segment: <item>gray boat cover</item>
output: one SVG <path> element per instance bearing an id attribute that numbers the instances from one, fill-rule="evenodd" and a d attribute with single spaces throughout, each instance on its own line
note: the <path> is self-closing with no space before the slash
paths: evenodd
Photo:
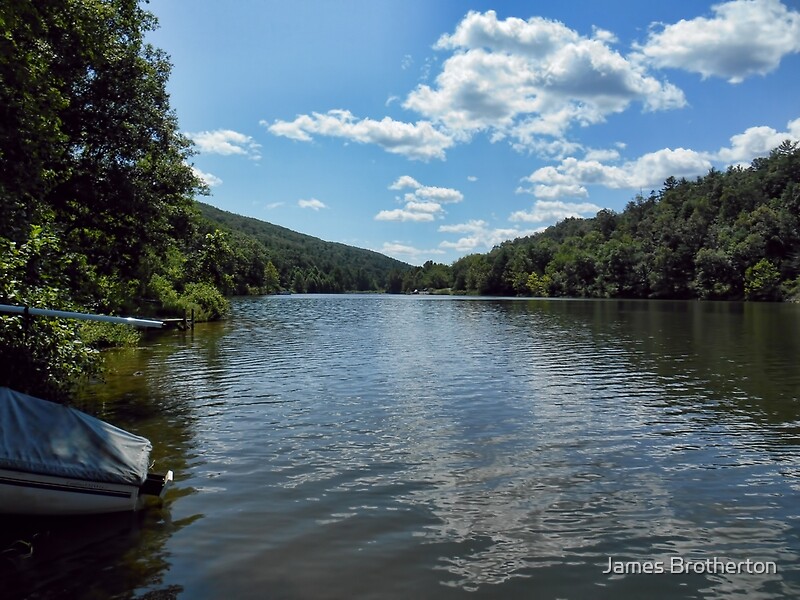
<path id="1" fill-rule="evenodd" d="M 145 438 L 132 434 L 75 409 L 20 393 L 5 387 L 0 387 L 0 468 L 11 470 L 84 480 L 139 485 L 146 479 L 151 443 Z"/>

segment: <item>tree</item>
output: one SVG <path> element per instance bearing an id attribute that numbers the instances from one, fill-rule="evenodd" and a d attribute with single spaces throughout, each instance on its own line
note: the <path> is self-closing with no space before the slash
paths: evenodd
<path id="1" fill-rule="evenodd" d="M 296 293 L 306 293 L 306 282 L 303 273 L 300 269 L 295 269 L 292 279 L 292 285 L 291 283 L 292 290 Z"/>
<path id="2" fill-rule="evenodd" d="M 745 296 L 747 300 L 778 300 L 780 297 L 780 276 L 776 266 L 766 259 L 762 259 L 754 265 L 748 267 L 745 273 Z"/>
<path id="3" fill-rule="evenodd" d="M 603 209 L 596 214 L 595 219 L 595 224 L 598 230 L 606 241 L 612 234 L 616 227 L 616 215 L 614 212 L 607 209 Z"/>
<path id="4" fill-rule="evenodd" d="M 433 289 L 441 289 L 450 287 L 451 276 L 449 267 L 439 263 L 435 263 L 430 260 L 423 264 L 420 282 L 422 288 Z"/>
<path id="5" fill-rule="evenodd" d="M 545 297 L 549 296 L 549 289 L 551 282 L 549 275 L 540 275 L 535 272 L 531 272 L 527 279 L 527 286 L 531 294 L 536 297 Z"/>
<path id="6" fill-rule="evenodd" d="M 598 249 L 597 255 L 599 259 L 597 263 L 598 273 L 594 288 L 596 295 L 606 297 L 640 297 L 646 294 L 645 285 L 646 277 L 640 266 L 641 257 L 640 244 L 632 239 L 630 235 L 626 233 L 609 240 Z"/>
<path id="7" fill-rule="evenodd" d="M 16 252 L 11 270 L 24 279 L 12 278 L 12 286 L 0 288 L 0 302 L 33 304 L 52 308 L 118 311 L 143 294 L 159 265 L 168 263 L 168 253 L 176 248 L 175 240 L 187 237 L 192 232 L 194 194 L 204 189 L 188 163 L 192 145 L 180 132 L 165 89 L 170 67 L 164 53 L 143 42 L 146 34 L 157 25 L 154 16 L 140 8 L 137 0 L 43 0 L 39 2 L 8 0 L 0 5 L 0 247 Z M 43 392 L 68 389 L 78 372 L 91 372 L 92 355 L 77 356 L 78 338 L 64 333 L 66 325 L 38 325 L 34 343 L 22 344 L 14 321 L 4 320 L 0 332 L 0 362 L 7 365 L 24 346 L 28 363 L 37 366 L 31 382 Z M 48 252 L 33 251 L 46 233 Z M 81 368 L 60 368 L 81 363 Z"/>
<path id="8" fill-rule="evenodd" d="M 203 243 L 193 258 L 191 270 L 192 279 L 196 281 L 204 281 L 212 284 L 226 294 L 232 293 L 234 289 L 233 273 L 235 256 L 230 244 L 230 235 L 220 230 L 205 234 Z"/>
<path id="9" fill-rule="evenodd" d="M 264 291 L 267 293 L 274 293 L 280 290 L 280 280 L 278 272 L 272 261 L 268 261 L 264 269 Z"/>
<path id="10" fill-rule="evenodd" d="M 28 236 L 31 225 L 41 217 L 42 199 L 63 176 L 59 167 L 66 160 L 67 136 L 62 128 L 61 115 L 69 103 L 68 94 L 53 71 L 54 64 L 59 58 L 54 55 L 50 29 L 53 21 L 63 19 L 63 15 L 44 15 L 38 5 L 20 0 L 10 0 L 0 5 L 0 212 L 3 216 L 0 227 L 0 236 L 16 242 L 23 242 Z"/>
<path id="11" fill-rule="evenodd" d="M 191 143 L 180 132 L 165 89 L 170 67 L 164 53 L 143 42 L 145 34 L 156 26 L 156 19 L 133 0 L 82 1 L 78 0 L 51 0 L 34 4 L 13 0 L 1 7 L 0 100 L 4 112 L 0 127 L 0 208 L 11 217 L 0 235 L 21 242 L 30 226 L 52 214 L 64 251 L 85 255 L 88 269 L 74 269 L 67 273 L 74 299 L 115 310 L 124 298 L 103 297 L 102 278 L 146 282 L 149 274 L 142 273 L 143 257 L 149 253 L 160 259 L 166 252 L 172 238 L 185 234 L 191 223 L 193 196 L 203 188 L 188 164 Z"/>
<path id="12" fill-rule="evenodd" d="M 397 270 L 393 270 L 388 273 L 386 291 L 387 293 L 396 294 L 401 293 L 403 289 L 403 273 Z"/>
<path id="13" fill-rule="evenodd" d="M 487 258 L 485 255 L 474 254 L 466 257 L 468 265 L 466 275 L 465 286 L 468 291 L 474 291 L 480 294 L 485 294 L 490 293 L 489 280 L 491 268 Z"/>
<path id="14" fill-rule="evenodd" d="M 727 253 L 722 249 L 702 248 L 698 252 L 695 258 L 696 277 L 693 283 L 698 297 L 702 299 L 718 299 L 730 297 L 736 286 L 737 274 Z"/>
<path id="15" fill-rule="evenodd" d="M 0 315 L 0 386 L 11 387 L 23 392 L 59 401 L 66 398 L 77 380 L 97 374 L 99 367 L 99 354 L 81 340 L 80 327 L 77 323 L 63 320 Z M 57 269 L 58 263 L 54 258 L 61 255 L 59 240 L 47 226 L 32 226 L 28 239 L 19 244 L 0 237 L 0 303 L 50 308 L 54 306 L 64 309 L 73 309 L 60 296 L 61 276 Z"/>

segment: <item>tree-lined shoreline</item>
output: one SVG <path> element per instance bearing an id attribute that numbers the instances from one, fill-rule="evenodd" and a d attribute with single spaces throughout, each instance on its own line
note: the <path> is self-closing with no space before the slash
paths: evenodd
<path id="1" fill-rule="evenodd" d="M 661 190 L 631 200 L 620 214 L 606 209 L 589 219 L 568 218 L 532 236 L 502 243 L 486 254 L 473 254 L 460 259 L 450 266 L 428 263 L 405 276 L 402 290 L 447 288 L 480 295 L 727 300 L 796 300 L 800 294 L 800 149 L 796 142 L 786 141 L 764 158 L 758 158 L 748 167 L 735 166 L 724 172 L 713 170 L 693 181 L 669 178 Z"/>
<path id="2" fill-rule="evenodd" d="M 605 209 L 590 219 L 567 219 L 538 234 L 501 244 L 485 254 L 472 254 L 447 265 L 428 262 L 418 268 L 375 252 L 325 241 L 255 219 L 229 213 L 196 200 L 209 192 L 191 165 L 193 143 L 181 133 L 166 90 L 171 66 L 165 53 L 144 41 L 158 23 L 136 0 L 61 0 L 42 4 L 8 1 L 0 10 L 0 303 L 65 310 L 147 316 L 194 312 L 199 320 L 221 319 L 228 313 L 227 296 L 291 291 L 297 293 L 381 292 L 398 293 L 432 289 L 479 295 L 750 300 L 790 300 L 800 295 L 800 148 L 789 140 L 750 166 L 711 172 L 692 181 L 669 178 L 660 191 L 633 199 L 620 214 Z M 135 342 L 128 332 L 51 320 L 0 316 L 0 383 L 36 395 L 67 397 L 78 379 L 98 373 L 100 346 Z"/>

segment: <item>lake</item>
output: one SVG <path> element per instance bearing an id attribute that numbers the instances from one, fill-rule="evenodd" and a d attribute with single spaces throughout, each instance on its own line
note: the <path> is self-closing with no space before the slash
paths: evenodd
<path id="1" fill-rule="evenodd" d="M 78 406 L 154 441 L 157 469 L 173 468 L 177 480 L 163 509 L 99 519 L 1 521 L 0 574 L 7 597 L 62 598 L 566 598 L 800 598 L 800 305 L 654 301 L 543 300 L 371 295 L 298 295 L 235 299 L 230 321 L 198 325 L 194 331 L 150 334 L 139 349 L 111 353 L 107 382 L 88 386 Z"/>

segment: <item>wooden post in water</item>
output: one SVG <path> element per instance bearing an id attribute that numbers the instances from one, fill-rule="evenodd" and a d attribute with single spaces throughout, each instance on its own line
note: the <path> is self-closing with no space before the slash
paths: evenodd
<path id="1" fill-rule="evenodd" d="M 195 319 L 195 311 L 194 307 L 192 307 L 191 312 L 191 327 L 192 331 L 194 329 Z"/>
<path id="2" fill-rule="evenodd" d="M 28 342 L 28 337 L 31 318 L 30 314 L 30 310 L 27 304 L 24 308 L 23 319 L 23 342 L 26 346 Z"/>

